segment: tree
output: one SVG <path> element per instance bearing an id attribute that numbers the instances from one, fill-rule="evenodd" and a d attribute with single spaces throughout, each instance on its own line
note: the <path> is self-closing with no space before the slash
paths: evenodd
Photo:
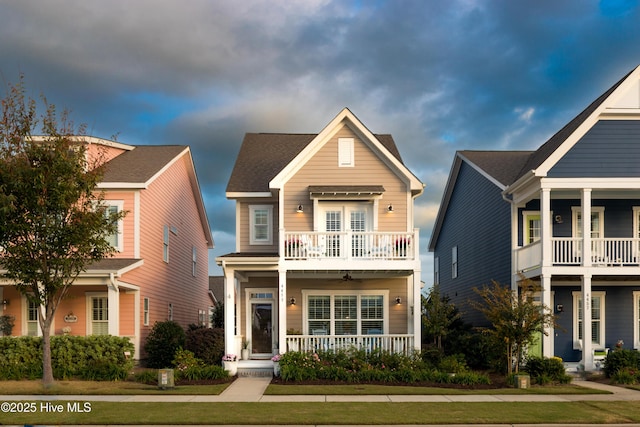
<path id="1" fill-rule="evenodd" d="M 224 303 L 221 301 L 217 301 L 214 306 L 213 312 L 211 315 L 211 323 L 213 328 L 224 328 Z"/>
<path id="2" fill-rule="evenodd" d="M 51 325 L 58 307 L 78 275 L 92 263 L 110 255 L 114 250 L 106 236 L 117 231 L 117 222 L 125 213 L 108 213 L 103 204 L 103 195 L 95 189 L 101 179 L 100 154 L 88 160 L 86 144 L 77 135 L 84 133 L 84 127 L 75 128 L 66 111 L 58 119 L 55 106 L 48 103 L 45 97 L 40 98 L 46 112 L 38 114 L 36 101 L 25 95 L 24 76 L 18 85 L 9 85 L 6 98 L 1 101 L 0 134 L 0 257 L 0 263 L 4 271 L 2 277 L 14 283 L 19 292 L 39 307 L 38 320 L 43 336 L 43 384 L 49 387 L 53 382 L 50 341 Z"/>
<path id="3" fill-rule="evenodd" d="M 483 302 L 471 301 L 473 306 L 486 316 L 492 327 L 483 330 L 505 346 L 505 354 L 507 358 L 507 373 L 512 374 L 514 367 L 517 374 L 526 347 L 534 343 L 539 333 L 548 334 L 547 328 L 555 323 L 555 316 L 549 307 L 542 305 L 534 300 L 534 294 L 540 290 L 540 286 L 531 280 L 521 277 L 518 291 L 514 292 L 509 288 L 493 280 L 491 287 L 484 286 L 480 289 L 474 287 L 474 291 L 479 294 Z"/>
<path id="4" fill-rule="evenodd" d="M 450 332 L 452 326 L 461 316 L 455 305 L 451 303 L 449 297 L 445 295 L 441 295 L 439 284 L 434 284 L 427 296 L 422 295 L 422 321 L 426 336 L 433 336 L 433 343 L 438 349 L 442 349 L 442 341 Z"/>

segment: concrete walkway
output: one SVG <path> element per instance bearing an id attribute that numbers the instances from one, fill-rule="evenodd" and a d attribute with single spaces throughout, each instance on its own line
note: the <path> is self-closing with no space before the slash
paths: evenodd
<path id="1" fill-rule="evenodd" d="M 271 382 L 271 378 L 266 377 L 242 377 L 237 379 L 220 395 L 175 395 L 171 394 L 161 395 L 58 395 L 54 396 L 46 395 L 24 395 L 2 396 L 2 400 L 47 401 L 63 400 L 68 401 L 144 402 L 324 402 L 561 402 L 584 401 L 640 401 L 640 392 L 623 388 L 588 381 L 574 380 L 574 384 L 594 389 L 607 391 L 612 394 L 549 395 L 522 394 L 504 395 L 264 395 L 264 391 Z"/>

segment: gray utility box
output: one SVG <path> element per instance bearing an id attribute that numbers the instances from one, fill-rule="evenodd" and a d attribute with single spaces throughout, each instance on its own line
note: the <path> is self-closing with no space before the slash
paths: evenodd
<path id="1" fill-rule="evenodd" d="M 174 388 L 174 369 L 158 369 L 158 385 L 160 389 Z"/>
<path id="2" fill-rule="evenodd" d="M 530 388 L 530 376 L 526 374 L 518 374 L 514 376 L 514 384 L 515 388 L 525 389 Z"/>

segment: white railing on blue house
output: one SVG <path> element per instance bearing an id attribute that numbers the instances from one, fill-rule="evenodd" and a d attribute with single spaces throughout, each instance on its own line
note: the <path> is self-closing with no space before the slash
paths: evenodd
<path id="1" fill-rule="evenodd" d="M 406 355 L 411 355 L 414 351 L 414 336 L 406 334 L 390 334 L 386 335 L 286 335 L 286 350 L 300 352 L 328 351 L 345 350 L 353 348 L 369 351 L 380 350 Z"/>
<path id="2" fill-rule="evenodd" d="M 418 230 L 411 232 L 356 232 L 352 231 L 340 232 L 291 232 L 287 231 L 282 233 L 281 249 L 285 259 L 291 260 L 318 259 L 369 260 L 373 259 L 410 260 L 416 259 L 417 238 L 419 238 Z"/>

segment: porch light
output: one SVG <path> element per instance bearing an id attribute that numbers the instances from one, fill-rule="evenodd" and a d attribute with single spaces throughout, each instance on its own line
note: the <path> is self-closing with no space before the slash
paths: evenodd
<path id="1" fill-rule="evenodd" d="M 6 309 L 6 306 L 9 305 L 9 300 L 7 299 L 3 299 L 2 302 L 3 308 Z"/>
<path id="2" fill-rule="evenodd" d="M 289 299 L 290 306 L 291 305 L 296 305 L 296 299 L 292 297 L 292 298 Z"/>
<path id="3" fill-rule="evenodd" d="M 300 203 L 297 207 L 296 212 L 299 213 L 303 213 L 304 209 L 303 211 L 303 205 L 301 204 Z"/>
<path id="4" fill-rule="evenodd" d="M 387 207 L 387 211 L 389 212 L 393 212 L 394 210 L 392 203 L 391 205 L 390 203 Z"/>
<path id="5" fill-rule="evenodd" d="M 556 312 L 560 313 L 564 311 L 564 309 L 563 304 L 557 304 L 556 307 Z"/>
<path id="6" fill-rule="evenodd" d="M 401 303 L 401 298 L 399 295 L 395 300 L 397 305 L 400 305 Z"/>
<path id="7" fill-rule="evenodd" d="M 554 219 L 557 224 L 562 224 L 563 222 L 562 216 L 560 215 L 555 215 Z"/>

